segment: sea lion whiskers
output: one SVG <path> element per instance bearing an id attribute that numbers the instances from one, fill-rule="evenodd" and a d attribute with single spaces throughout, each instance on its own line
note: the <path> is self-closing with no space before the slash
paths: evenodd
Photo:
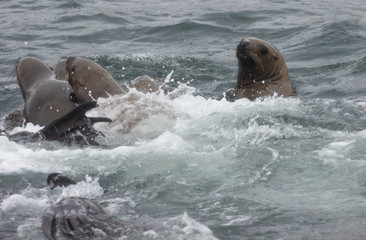
<path id="1" fill-rule="evenodd" d="M 17 63 L 16 62 L 15 66 L 8 71 L 7 78 L 6 77 L 7 81 L 12 81 L 12 79 L 14 79 L 16 75 L 16 67 Z"/>

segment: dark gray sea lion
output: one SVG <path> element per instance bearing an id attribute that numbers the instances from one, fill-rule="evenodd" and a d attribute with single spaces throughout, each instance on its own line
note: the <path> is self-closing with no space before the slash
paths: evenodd
<path id="1" fill-rule="evenodd" d="M 76 182 L 69 178 L 69 177 L 61 175 L 60 173 L 52 173 L 48 175 L 47 179 L 47 183 L 50 187 L 52 189 L 59 186 L 60 187 L 67 187 L 67 186 L 76 184 Z"/>
<path id="2" fill-rule="evenodd" d="M 66 68 L 68 81 L 73 88 L 79 102 L 89 102 L 97 99 L 100 97 L 106 98 L 112 95 L 121 94 L 126 93 L 126 90 L 121 87 L 107 71 L 98 64 L 91 60 L 82 58 L 73 57 L 69 57 L 66 62 Z"/>
<path id="3" fill-rule="evenodd" d="M 286 64 L 279 50 L 274 46 L 266 41 L 255 38 L 247 38 L 242 40 L 241 40 L 236 49 L 236 56 L 238 60 L 237 88 L 229 90 L 226 94 L 227 100 L 232 101 L 242 98 L 246 98 L 253 100 L 257 98 L 277 95 L 278 96 L 287 97 L 293 95 L 293 90 L 291 84 Z"/>
<path id="4" fill-rule="evenodd" d="M 108 215 L 106 213 L 98 204 L 91 200 L 85 198 L 75 197 L 69 197 L 64 199 L 63 199 L 54 205 L 46 209 L 42 217 L 42 231 L 47 238 L 52 240 L 56 239 L 56 231 L 59 229 L 63 235 L 78 239 L 92 239 L 98 234 L 98 230 L 104 232 L 103 239 L 107 239 L 105 235 L 107 235 L 109 239 L 119 237 L 123 234 L 126 235 L 139 228 L 126 223 L 123 223 L 118 219 Z"/>
<path id="5" fill-rule="evenodd" d="M 69 143 L 88 144 L 95 145 L 99 145 L 95 140 L 96 137 L 103 134 L 93 128 L 93 124 L 99 122 L 111 122 L 111 119 L 102 117 L 88 117 L 84 114 L 89 110 L 97 107 L 97 102 L 87 102 L 89 103 L 84 103 L 78 106 L 47 124 L 45 127 L 36 133 L 32 133 L 24 131 L 13 135 L 8 136 L 10 140 L 18 142 L 24 141 L 55 140 Z"/>
<path id="6" fill-rule="evenodd" d="M 26 121 L 42 126 L 44 126 L 54 120 L 73 109 L 76 105 L 73 96 L 74 96 L 72 88 L 69 82 L 57 80 L 52 70 L 38 59 L 31 57 L 23 57 L 18 60 L 16 68 L 17 80 L 23 96 L 24 102 L 25 100 L 23 115 Z"/>

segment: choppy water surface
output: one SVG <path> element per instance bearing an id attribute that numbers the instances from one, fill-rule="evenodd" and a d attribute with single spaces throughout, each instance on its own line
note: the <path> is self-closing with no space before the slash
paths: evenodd
<path id="1" fill-rule="evenodd" d="M 126 121 L 110 126 L 98 125 L 107 137 L 101 140 L 107 147 L 90 147 L 66 146 L 56 143 L 17 144 L 0 135 L 0 236 L 9 239 L 42 239 L 41 218 L 44 209 L 66 196 L 80 196 L 94 199 L 110 214 L 144 229 L 123 237 L 129 239 L 364 239 L 366 235 L 366 160 L 365 156 L 366 132 L 366 27 L 365 6 L 363 1 L 140 1 L 31 1 L 1 1 L 0 82 L 0 114 L 4 115 L 24 102 L 13 71 L 17 58 L 27 55 L 35 56 L 52 66 L 62 56 L 78 56 L 90 58 L 104 67 L 123 85 L 144 74 L 163 79 L 172 73 L 170 85 L 176 90 L 167 95 L 130 92 L 136 101 L 126 104 L 116 104 L 112 107 L 106 103 L 124 102 L 123 97 L 99 101 L 109 107 L 94 110 L 90 114 L 114 116 L 124 111 L 141 120 L 131 131 L 125 131 Z M 277 46 L 285 57 L 296 94 L 293 98 L 272 98 L 254 102 L 243 99 L 233 103 L 221 99 L 225 90 L 235 86 L 237 66 L 235 56 L 235 48 L 240 39 L 249 36 L 265 39 Z M 78 181 L 76 186 L 51 190 L 46 186 L 45 177 L 52 172 L 60 172 Z"/>

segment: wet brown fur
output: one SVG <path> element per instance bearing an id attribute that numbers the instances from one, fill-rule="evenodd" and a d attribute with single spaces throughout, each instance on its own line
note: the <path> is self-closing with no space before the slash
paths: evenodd
<path id="1" fill-rule="evenodd" d="M 16 67 L 17 80 L 22 93 L 23 98 L 25 102 L 23 112 L 23 116 L 27 123 L 29 122 L 43 126 L 49 123 L 75 107 L 75 103 L 72 98 L 73 94 L 72 88 L 68 82 L 57 80 L 52 70 L 38 59 L 31 57 L 23 57 L 18 60 Z"/>
<path id="2" fill-rule="evenodd" d="M 107 71 L 98 64 L 88 59 L 73 57 L 69 57 L 66 61 L 66 68 L 68 81 L 73 88 L 77 98 L 80 103 L 96 100 L 100 97 L 106 98 L 110 96 L 118 94 L 122 94 L 126 92 L 115 80 Z"/>
<path id="3" fill-rule="evenodd" d="M 242 40 L 237 46 L 236 55 L 238 62 L 237 88 L 229 90 L 226 95 L 226 98 L 230 101 L 234 101 L 238 99 L 245 98 L 252 100 L 263 97 L 267 97 L 276 95 L 278 96 L 287 97 L 293 95 L 293 90 L 291 84 L 286 64 L 281 54 L 277 48 L 266 41 L 255 38 L 248 38 Z"/>

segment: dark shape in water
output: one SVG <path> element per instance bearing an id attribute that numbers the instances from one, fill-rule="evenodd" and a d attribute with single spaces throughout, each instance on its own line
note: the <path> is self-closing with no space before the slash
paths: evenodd
<path id="1" fill-rule="evenodd" d="M 47 238 L 52 240 L 56 239 L 56 233 L 58 228 L 62 234 L 68 237 L 77 238 L 75 239 L 85 238 L 89 239 L 96 235 L 95 229 L 103 231 L 108 237 L 120 237 L 122 233 L 126 233 L 126 231 L 134 230 L 135 228 L 121 223 L 119 219 L 107 215 L 103 209 L 97 204 L 91 200 L 85 198 L 75 197 L 71 197 L 63 199 L 54 205 L 46 209 L 42 217 L 42 231 Z"/>
<path id="2" fill-rule="evenodd" d="M 62 187 L 66 187 L 70 185 L 76 184 L 76 182 L 67 177 L 62 175 L 59 173 L 52 173 L 48 175 L 47 180 L 47 184 L 51 187 L 49 188 L 53 189 L 58 186 Z"/>
<path id="3" fill-rule="evenodd" d="M 102 133 L 94 129 L 93 124 L 99 122 L 111 122 L 111 119 L 102 117 L 88 117 L 84 114 L 89 110 L 97 107 L 97 103 L 95 102 L 90 102 L 81 104 L 65 114 L 49 123 L 41 130 L 36 133 L 32 133 L 24 131 L 13 135 L 9 136 L 9 139 L 16 142 L 25 141 L 51 140 L 56 140 L 71 143 L 98 145 L 98 144 L 95 140 L 96 137 Z"/>

